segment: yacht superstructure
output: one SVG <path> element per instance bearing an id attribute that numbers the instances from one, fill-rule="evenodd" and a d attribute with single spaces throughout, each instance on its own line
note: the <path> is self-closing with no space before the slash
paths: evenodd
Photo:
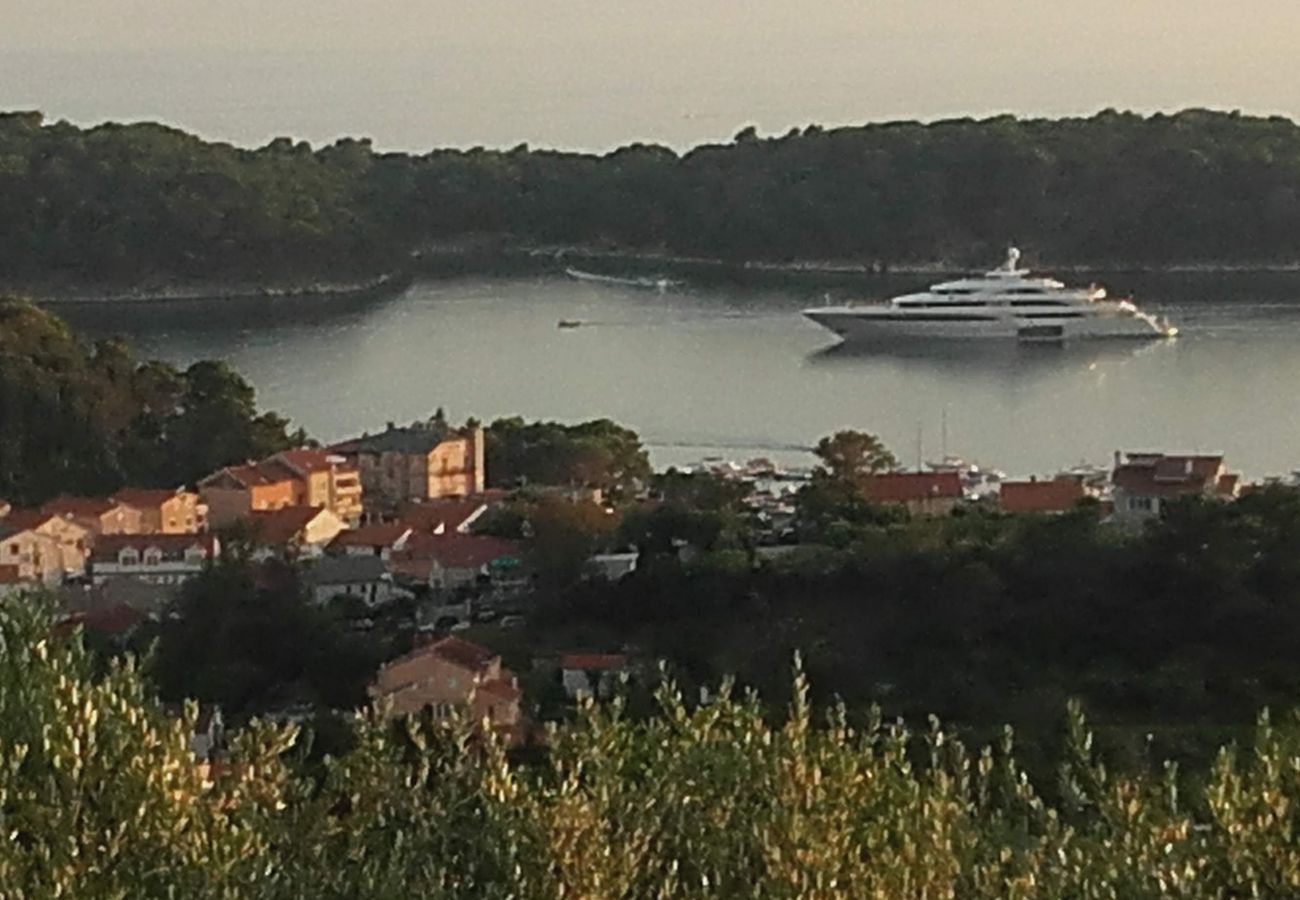
<path id="1" fill-rule="evenodd" d="M 1031 275 L 1028 270 L 1019 268 L 1020 251 L 1011 247 L 1004 265 L 982 275 L 932 285 L 927 291 L 897 296 L 883 303 L 834 305 L 804 310 L 805 316 L 848 341 L 887 341 L 897 338 L 1009 338 L 1030 341 L 1058 341 L 1081 338 L 1158 338 L 1174 336 L 1178 330 L 1169 323 L 1139 310 L 1130 299 L 1110 299 L 1103 287 L 1073 288 L 1051 278 Z"/>

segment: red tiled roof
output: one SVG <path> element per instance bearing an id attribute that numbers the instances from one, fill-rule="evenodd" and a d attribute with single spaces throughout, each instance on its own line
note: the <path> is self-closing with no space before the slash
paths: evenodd
<path id="1" fill-rule="evenodd" d="M 130 506 L 128 504 L 105 497 L 79 497 L 64 495 L 45 503 L 40 511 L 60 515 L 87 516 L 99 517 L 119 506 Z"/>
<path id="2" fill-rule="evenodd" d="M 441 567 L 456 569 L 480 568 L 504 557 L 519 557 L 522 553 L 521 545 L 516 542 L 489 536 L 469 535 L 452 533 L 434 536 L 419 535 L 403 558 L 410 560 L 435 560 Z"/>
<path id="3" fill-rule="evenodd" d="M 488 696 L 494 699 L 510 702 L 517 701 L 522 695 L 522 691 L 510 680 L 503 678 L 480 682 L 475 689 L 478 694 Z"/>
<path id="4" fill-rule="evenodd" d="M 571 670 L 579 669 L 584 670 L 615 670 L 625 668 L 628 662 L 628 657 L 624 654 L 567 654 L 560 657 L 560 668 Z"/>
<path id="5" fill-rule="evenodd" d="M 495 498 L 482 495 L 450 499 L 439 499 L 405 505 L 398 516 L 400 520 L 410 525 L 418 532 L 433 533 L 441 526 L 443 533 L 457 532 L 467 523 L 479 516 Z"/>
<path id="6" fill-rule="evenodd" d="M 411 526 L 403 522 L 394 522 L 366 525 L 353 530 L 342 532 L 334 539 L 334 544 L 338 546 L 381 547 L 392 547 L 412 532 Z"/>
<path id="7" fill-rule="evenodd" d="M 14 565 L 0 565 L 0 584 L 15 584 L 21 582 L 19 566 Z"/>
<path id="8" fill-rule="evenodd" d="M 108 608 L 75 613 L 69 616 L 56 626 L 56 632 L 65 635 L 70 633 L 79 625 L 86 629 L 111 634 L 119 634 L 127 632 L 139 625 L 145 618 L 143 613 L 125 604 Z"/>
<path id="9" fill-rule="evenodd" d="M 252 511 L 248 518 L 253 531 L 254 539 L 261 545 L 274 546 L 287 544 L 294 540 L 318 517 L 324 512 L 322 507 L 291 506 L 272 510 Z"/>
<path id="10" fill-rule="evenodd" d="M 314 448 L 296 448 L 278 454 L 271 459 L 281 458 L 292 466 L 307 472 L 327 471 L 333 468 L 341 467 L 354 468 L 349 465 L 337 454 L 324 449 Z"/>
<path id="11" fill-rule="evenodd" d="M 1205 456 L 1165 455 L 1144 453 L 1127 455 L 1123 462 L 1114 469 L 1111 482 L 1118 489 L 1143 496 L 1172 496 L 1191 493 L 1209 493 L 1217 488 L 1219 475 L 1223 462 L 1223 456 Z"/>
<path id="12" fill-rule="evenodd" d="M 11 512 L 4 519 L 4 524 L 19 531 L 32 530 L 36 529 L 53 519 L 62 519 L 62 515 L 52 512 L 30 509 L 18 509 Z"/>
<path id="13" fill-rule="evenodd" d="M 1009 512 L 1061 512 L 1071 509 L 1087 495 L 1081 482 L 1073 479 L 1052 480 L 1020 482 L 1004 481 L 1000 488 L 1000 507 Z"/>
<path id="14" fill-rule="evenodd" d="M 479 672 L 487 668 L 498 656 L 486 648 L 455 636 L 449 636 L 426 646 L 415 652 L 433 654 L 464 668 Z"/>
<path id="15" fill-rule="evenodd" d="M 184 488 L 166 489 L 150 489 L 128 488 L 116 492 L 110 499 L 140 509 L 157 507 L 185 492 Z"/>
<path id="16" fill-rule="evenodd" d="M 869 476 L 863 482 L 863 493 L 866 499 L 881 502 L 902 502 L 941 498 L 961 499 L 963 495 L 961 478 L 957 472 L 902 472 Z"/>

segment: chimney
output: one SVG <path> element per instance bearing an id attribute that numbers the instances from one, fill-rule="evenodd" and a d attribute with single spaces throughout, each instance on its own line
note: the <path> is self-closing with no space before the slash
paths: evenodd
<path id="1" fill-rule="evenodd" d="M 1114 468 L 1118 469 L 1122 465 L 1123 461 L 1123 455 L 1121 451 L 1117 450 L 1114 453 Z"/>

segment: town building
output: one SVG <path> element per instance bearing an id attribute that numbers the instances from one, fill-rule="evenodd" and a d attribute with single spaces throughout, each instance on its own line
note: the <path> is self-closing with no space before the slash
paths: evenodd
<path id="1" fill-rule="evenodd" d="M 482 427 L 455 430 L 436 417 L 401 428 L 390 422 L 384 432 L 364 436 L 332 446 L 331 451 L 345 457 L 359 469 L 364 490 L 372 502 L 393 510 L 403 503 L 449 497 L 463 497 L 482 493 L 485 487 L 484 436 Z"/>
<path id="2" fill-rule="evenodd" d="M 396 552 L 401 552 L 407 547 L 414 533 L 413 529 L 404 522 L 366 524 L 359 528 L 341 533 L 331 544 L 330 550 L 341 555 L 356 556 L 372 556 L 387 560 Z"/>
<path id="3" fill-rule="evenodd" d="M 1077 508 L 1080 502 L 1091 495 L 1080 478 L 1057 478 L 1044 480 L 1031 479 L 1027 481 L 1002 481 L 999 490 L 999 506 L 1004 512 L 1020 514 L 1029 513 L 1052 514 L 1065 512 Z"/>
<path id="4" fill-rule="evenodd" d="M 346 530 L 346 523 L 328 508 L 305 506 L 290 506 L 272 510 L 253 511 L 247 518 L 255 557 L 263 559 L 271 557 L 305 558 L 319 557 L 329 543 Z"/>
<path id="5" fill-rule="evenodd" d="M 517 542 L 490 536 L 451 534 L 436 536 L 421 536 L 402 552 L 393 556 L 390 563 L 393 570 L 408 580 L 428 585 L 434 591 L 453 591 L 461 587 L 476 586 L 501 596 L 517 593 L 528 586 L 522 546 Z"/>
<path id="6" fill-rule="evenodd" d="M 502 667 L 500 657 L 487 649 L 471 642 L 452 636 L 417 648 L 383 666 L 369 689 L 371 697 L 386 704 L 390 714 L 411 715 L 428 708 L 436 718 L 445 719 L 461 712 L 477 723 L 486 722 L 492 728 L 511 734 L 518 734 L 522 719 L 520 706 L 521 694 L 516 678 L 508 669 Z"/>
<path id="7" fill-rule="evenodd" d="M 862 494 L 865 499 L 874 503 L 904 506 L 912 515 L 948 515 L 965 499 L 960 473 L 949 471 L 932 472 L 894 472 L 867 476 L 862 482 Z"/>
<path id="8" fill-rule="evenodd" d="M 304 580 L 311 590 L 314 601 L 323 605 L 338 597 L 344 596 L 358 599 L 372 607 L 383 605 L 404 594 L 396 585 L 383 560 L 373 555 L 361 556 L 327 556 L 314 561 L 305 573 Z"/>
<path id="9" fill-rule="evenodd" d="M 10 568 L 16 573 L 14 577 L 16 581 L 49 586 L 57 585 L 62 581 L 64 574 L 61 549 L 56 539 L 33 528 L 11 523 L 12 515 L 0 521 L 0 565 Z"/>
<path id="10" fill-rule="evenodd" d="M 1117 453 L 1112 478 L 1115 521 L 1119 523 L 1139 523 L 1159 516 L 1164 505 L 1174 499 L 1189 496 L 1225 499 L 1233 499 L 1238 494 L 1240 475 L 1226 471 L 1222 455 L 1168 455 L 1160 453 Z"/>
<path id="11" fill-rule="evenodd" d="M 207 530 L 207 509 L 198 494 L 181 488 L 171 489 L 132 489 L 119 490 L 111 499 L 139 510 L 140 514 L 140 532 L 148 534 L 192 534 Z"/>
<path id="12" fill-rule="evenodd" d="M 40 507 L 41 512 L 49 513 L 73 520 L 96 536 L 113 535 L 134 535 L 142 533 L 142 514 L 140 509 L 119 500 L 105 497 L 78 497 L 65 495 L 48 502 Z"/>
<path id="13" fill-rule="evenodd" d="M 629 660 L 626 654 L 598 654 L 566 654 L 561 657 L 559 665 L 563 687 L 568 698 L 573 701 L 583 695 L 594 696 L 599 699 L 606 699 L 614 694 L 621 680 L 629 671 Z"/>
<path id="14" fill-rule="evenodd" d="M 115 535 L 97 539 L 90 560 L 90 574 L 94 585 L 101 585 L 110 579 L 128 578 L 156 585 L 179 585 L 203 572 L 206 566 L 219 556 L 220 544 L 214 533 L 193 534 Z"/>
<path id="15" fill-rule="evenodd" d="M 87 529 L 69 517 L 33 510 L 14 510 L 0 522 L 0 527 L 6 526 L 19 531 L 29 530 L 52 539 L 57 546 L 57 559 L 62 578 L 75 578 L 85 573 L 89 549 L 95 536 Z"/>
<path id="16" fill-rule="evenodd" d="M 341 456 L 321 450 L 303 448 L 277 454 L 262 461 L 224 468 L 202 480 L 199 485 L 201 497 L 209 508 L 209 520 L 214 527 L 225 527 L 255 512 L 298 506 L 328 508 L 349 525 L 359 522 L 362 514 L 362 489 L 360 473 Z"/>
<path id="17" fill-rule="evenodd" d="M 474 527 L 493 506 L 505 498 L 505 492 L 498 490 L 486 490 L 467 497 L 447 497 L 405 504 L 398 509 L 396 519 L 409 525 L 418 533 L 431 535 L 460 534 L 471 534 Z"/>

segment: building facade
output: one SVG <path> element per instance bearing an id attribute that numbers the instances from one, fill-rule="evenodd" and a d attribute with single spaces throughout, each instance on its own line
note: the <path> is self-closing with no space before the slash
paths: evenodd
<path id="1" fill-rule="evenodd" d="M 368 435 L 336 445 L 330 449 L 352 462 L 358 470 L 367 497 L 389 508 L 395 508 L 406 502 L 475 495 L 483 492 L 485 486 L 484 433 L 480 427 L 463 430 L 453 430 L 438 418 L 404 427 L 397 427 L 391 423 L 383 433 Z"/>
<path id="2" fill-rule="evenodd" d="M 220 545 L 215 535 L 206 533 L 194 535 L 119 535 L 102 538 L 96 542 L 90 561 L 90 572 L 93 583 L 98 586 L 111 579 L 128 578 L 155 585 L 179 585 L 201 573 L 219 555 Z"/>
<path id="3" fill-rule="evenodd" d="M 208 509 L 197 493 L 178 488 L 174 490 L 125 489 L 114 494 L 112 499 L 140 510 L 140 533 L 151 534 L 194 534 L 206 530 Z"/>
<path id="4" fill-rule="evenodd" d="M 369 689 L 372 698 L 386 702 L 391 713 L 410 715 L 429 707 L 436 718 L 446 718 L 459 713 L 467 715 L 476 723 L 486 722 L 492 728 L 515 732 L 521 724 L 520 692 L 515 676 L 501 665 L 500 657 L 485 648 L 456 637 L 449 637 L 418 648 L 384 665 Z"/>

